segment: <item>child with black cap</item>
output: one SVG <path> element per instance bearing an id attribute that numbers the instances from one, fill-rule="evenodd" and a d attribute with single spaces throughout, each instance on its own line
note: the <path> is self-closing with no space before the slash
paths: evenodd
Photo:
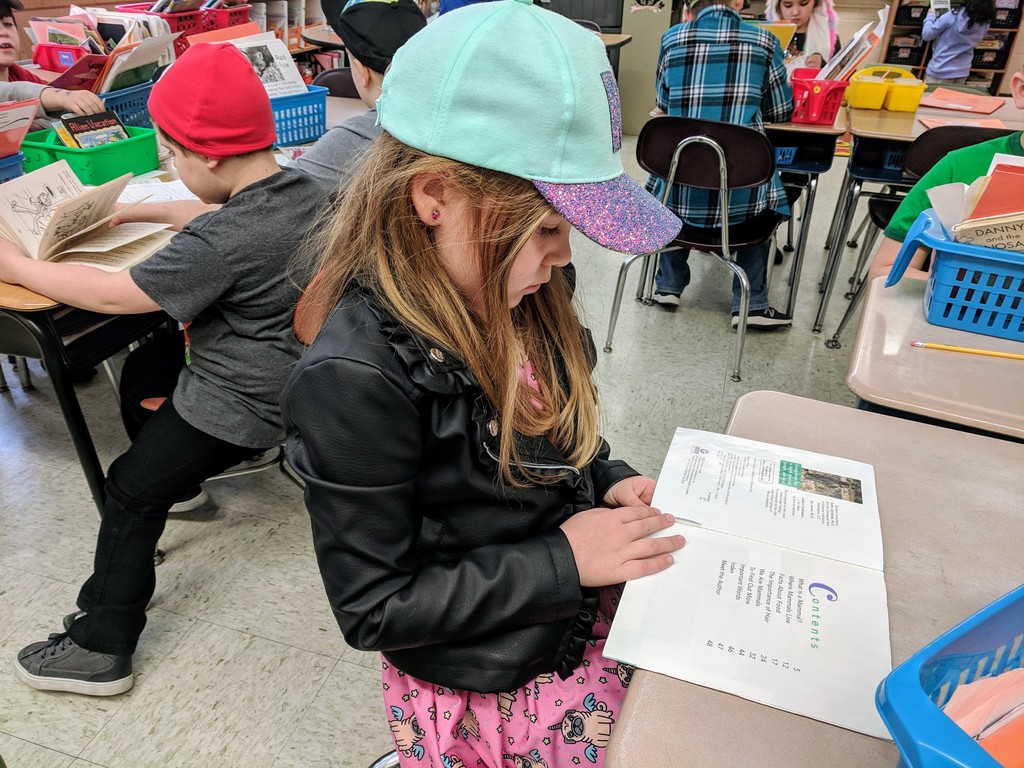
<path id="1" fill-rule="evenodd" d="M 296 159 L 294 164 L 309 174 L 329 193 L 347 185 L 362 159 L 364 153 L 382 130 L 377 123 L 376 100 L 380 95 L 383 76 L 395 53 L 405 42 L 426 25 L 426 20 L 414 0 L 359 0 L 343 3 L 338 0 L 327 0 L 322 7 L 332 27 L 344 42 L 356 88 L 368 110 L 365 114 L 354 116 L 327 131 L 310 149 Z"/>
<path id="2" fill-rule="evenodd" d="M 102 696 L 122 693 L 133 686 L 132 655 L 146 622 L 146 609 L 155 587 L 153 553 L 173 503 L 208 478 L 281 442 L 284 436 L 277 397 L 301 349 L 292 332 L 292 313 L 305 281 L 286 269 L 323 196 L 306 174 L 277 166 L 272 149 L 276 134 L 267 91 L 242 53 L 230 44 L 203 44 L 190 47 L 154 86 L 148 105 L 162 141 L 171 151 L 181 181 L 204 201 L 223 206 L 188 223 L 161 251 L 127 271 L 117 273 L 27 258 L 11 242 L 0 239 L 0 279 L 39 291 L 66 304 L 108 313 L 140 313 L 162 309 L 186 327 L 184 344 L 178 338 L 177 365 L 163 405 L 142 424 L 129 449 L 110 465 L 93 573 L 79 592 L 78 611 L 65 617 L 63 631 L 21 650 L 14 666 L 19 678 L 33 688 Z M 172 360 L 170 350 L 157 348 L 156 359 Z M 132 354 L 148 354 L 153 341 Z M 132 387 L 128 380 L 128 357 L 122 387 Z"/>

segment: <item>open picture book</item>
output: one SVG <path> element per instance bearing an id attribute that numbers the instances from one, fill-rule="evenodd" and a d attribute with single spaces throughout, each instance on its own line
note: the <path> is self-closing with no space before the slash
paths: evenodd
<path id="1" fill-rule="evenodd" d="M 167 224 L 140 222 L 123 223 L 110 229 L 109 222 L 116 215 L 115 204 L 133 175 L 129 173 L 94 188 L 85 188 L 64 159 L 4 183 L 4 199 L 0 207 L 0 234 L 18 245 L 32 258 L 86 265 L 112 272 L 123 270 L 143 260 L 162 248 L 173 237 Z"/>
<path id="2" fill-rule="evenodd" d="M 656 535 L 683 534 L 687 541 L 668 570 L 627 583 L 604 652 L 613 659 L 880 738 L 890 738 L 874 706 L 875 688 L 892 669 L 880 526 L 873 468 L 860 462 L 696 430 L 677 429 L 659 478 L 652 505 L 677 518 L 677 525 Z"/>

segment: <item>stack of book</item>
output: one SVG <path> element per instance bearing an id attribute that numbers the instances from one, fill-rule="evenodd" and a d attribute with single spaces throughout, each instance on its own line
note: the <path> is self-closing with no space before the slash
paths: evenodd
<path id="1" fill-rule="evenodd" d="M 992 161 L 988 173 L 969 185 L 958 182 L 936 186 L 928 191 L 929 200 L 939 220 L 955 241 L 1014 251 L 1024 251 L 1024 202 L 1020 197 L 1020 191 L 1024 186 L 1024 164 L 1021 157 L 997 154 Z"/>

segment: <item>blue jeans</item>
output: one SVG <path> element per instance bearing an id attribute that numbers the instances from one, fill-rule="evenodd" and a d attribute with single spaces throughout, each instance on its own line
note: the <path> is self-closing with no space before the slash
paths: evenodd
<path id="1" fill-rule="evenodd" d="M 92 574 L 80 590 L 77 606 L 88 614 L 74 622 L 69 631 L 72 640 L 87 650 L 120 655 L 132 655 L 146 622 L 146 609 L 155 589 L 154 551 L 165 526 L 169 507 L 208 478 L 258 454 L 262 450 L 238 446 L 209 435 L 189 424 L 176 412 L 170 397 L 140 427 L 129 449 L 111 464 L 106 479 L 107 497 L 100 524 Z M 138 386 L 132 371 L 144 372 L 127 361 L 122 376 L 122 395 Z M 146 385 L 146 396 L 170 394 Z M 132 354 L 149 355 L 148 343 Z"/>
<path id="2" fill-rule="evenodd" d="M 737 264 L 745 270 L 750 284 L 750 311 L 763 310 L 769 306 L 766 279 L 767 260 L 769 256 L 769 245 L 765 244 L 737 250 Z M 690 271 L 687 261 L 689 253 L 688 249 L 674 249 L 661 252 L 655 280 L 657 293 L 681 294 L 690 281 Z M 741 299 L 740 283 L 734 275 L 731 310 L 738 313 Z"/>

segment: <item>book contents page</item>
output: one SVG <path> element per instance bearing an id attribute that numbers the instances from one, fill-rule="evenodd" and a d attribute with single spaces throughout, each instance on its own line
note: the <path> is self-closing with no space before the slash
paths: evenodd
<path id="1" fill-rule="evenodd" d="M 891 668 L 887 599 L 882 564 L 881 532 L 872 466 L 859 462 L 723 435 L 679 428 L 675 434 L 656 486 L 653 505 L 677 517 L 677 525 L 653 535 L 684 534 L 687 543 L 668 570 L 627 583 L 604 650 L 607 657 L 873 736 L 889 738 L 874 705 L 874 689 Z"/>
<path id="2" fill-rule="evenodd" d="M 882 565 L 881 537 L 873 469 L 859 462 L 717 434 L 680 428 L 676 432 L 658 480 L 653 505 L 677 517 L 712 529 L 879 569 Z"/>
<path id="3" fill-rule="evenodd" d="M 890 738 L 875 708 L 874 695 L 878 683 L 892 670 L 884 580 L 882 572 L 692 527 L 671 529 L 685 534 L 687 541 L 669 570 L 627 583 L 605 650 L 606 656 L 647 669 L 873 736 Z"/>

